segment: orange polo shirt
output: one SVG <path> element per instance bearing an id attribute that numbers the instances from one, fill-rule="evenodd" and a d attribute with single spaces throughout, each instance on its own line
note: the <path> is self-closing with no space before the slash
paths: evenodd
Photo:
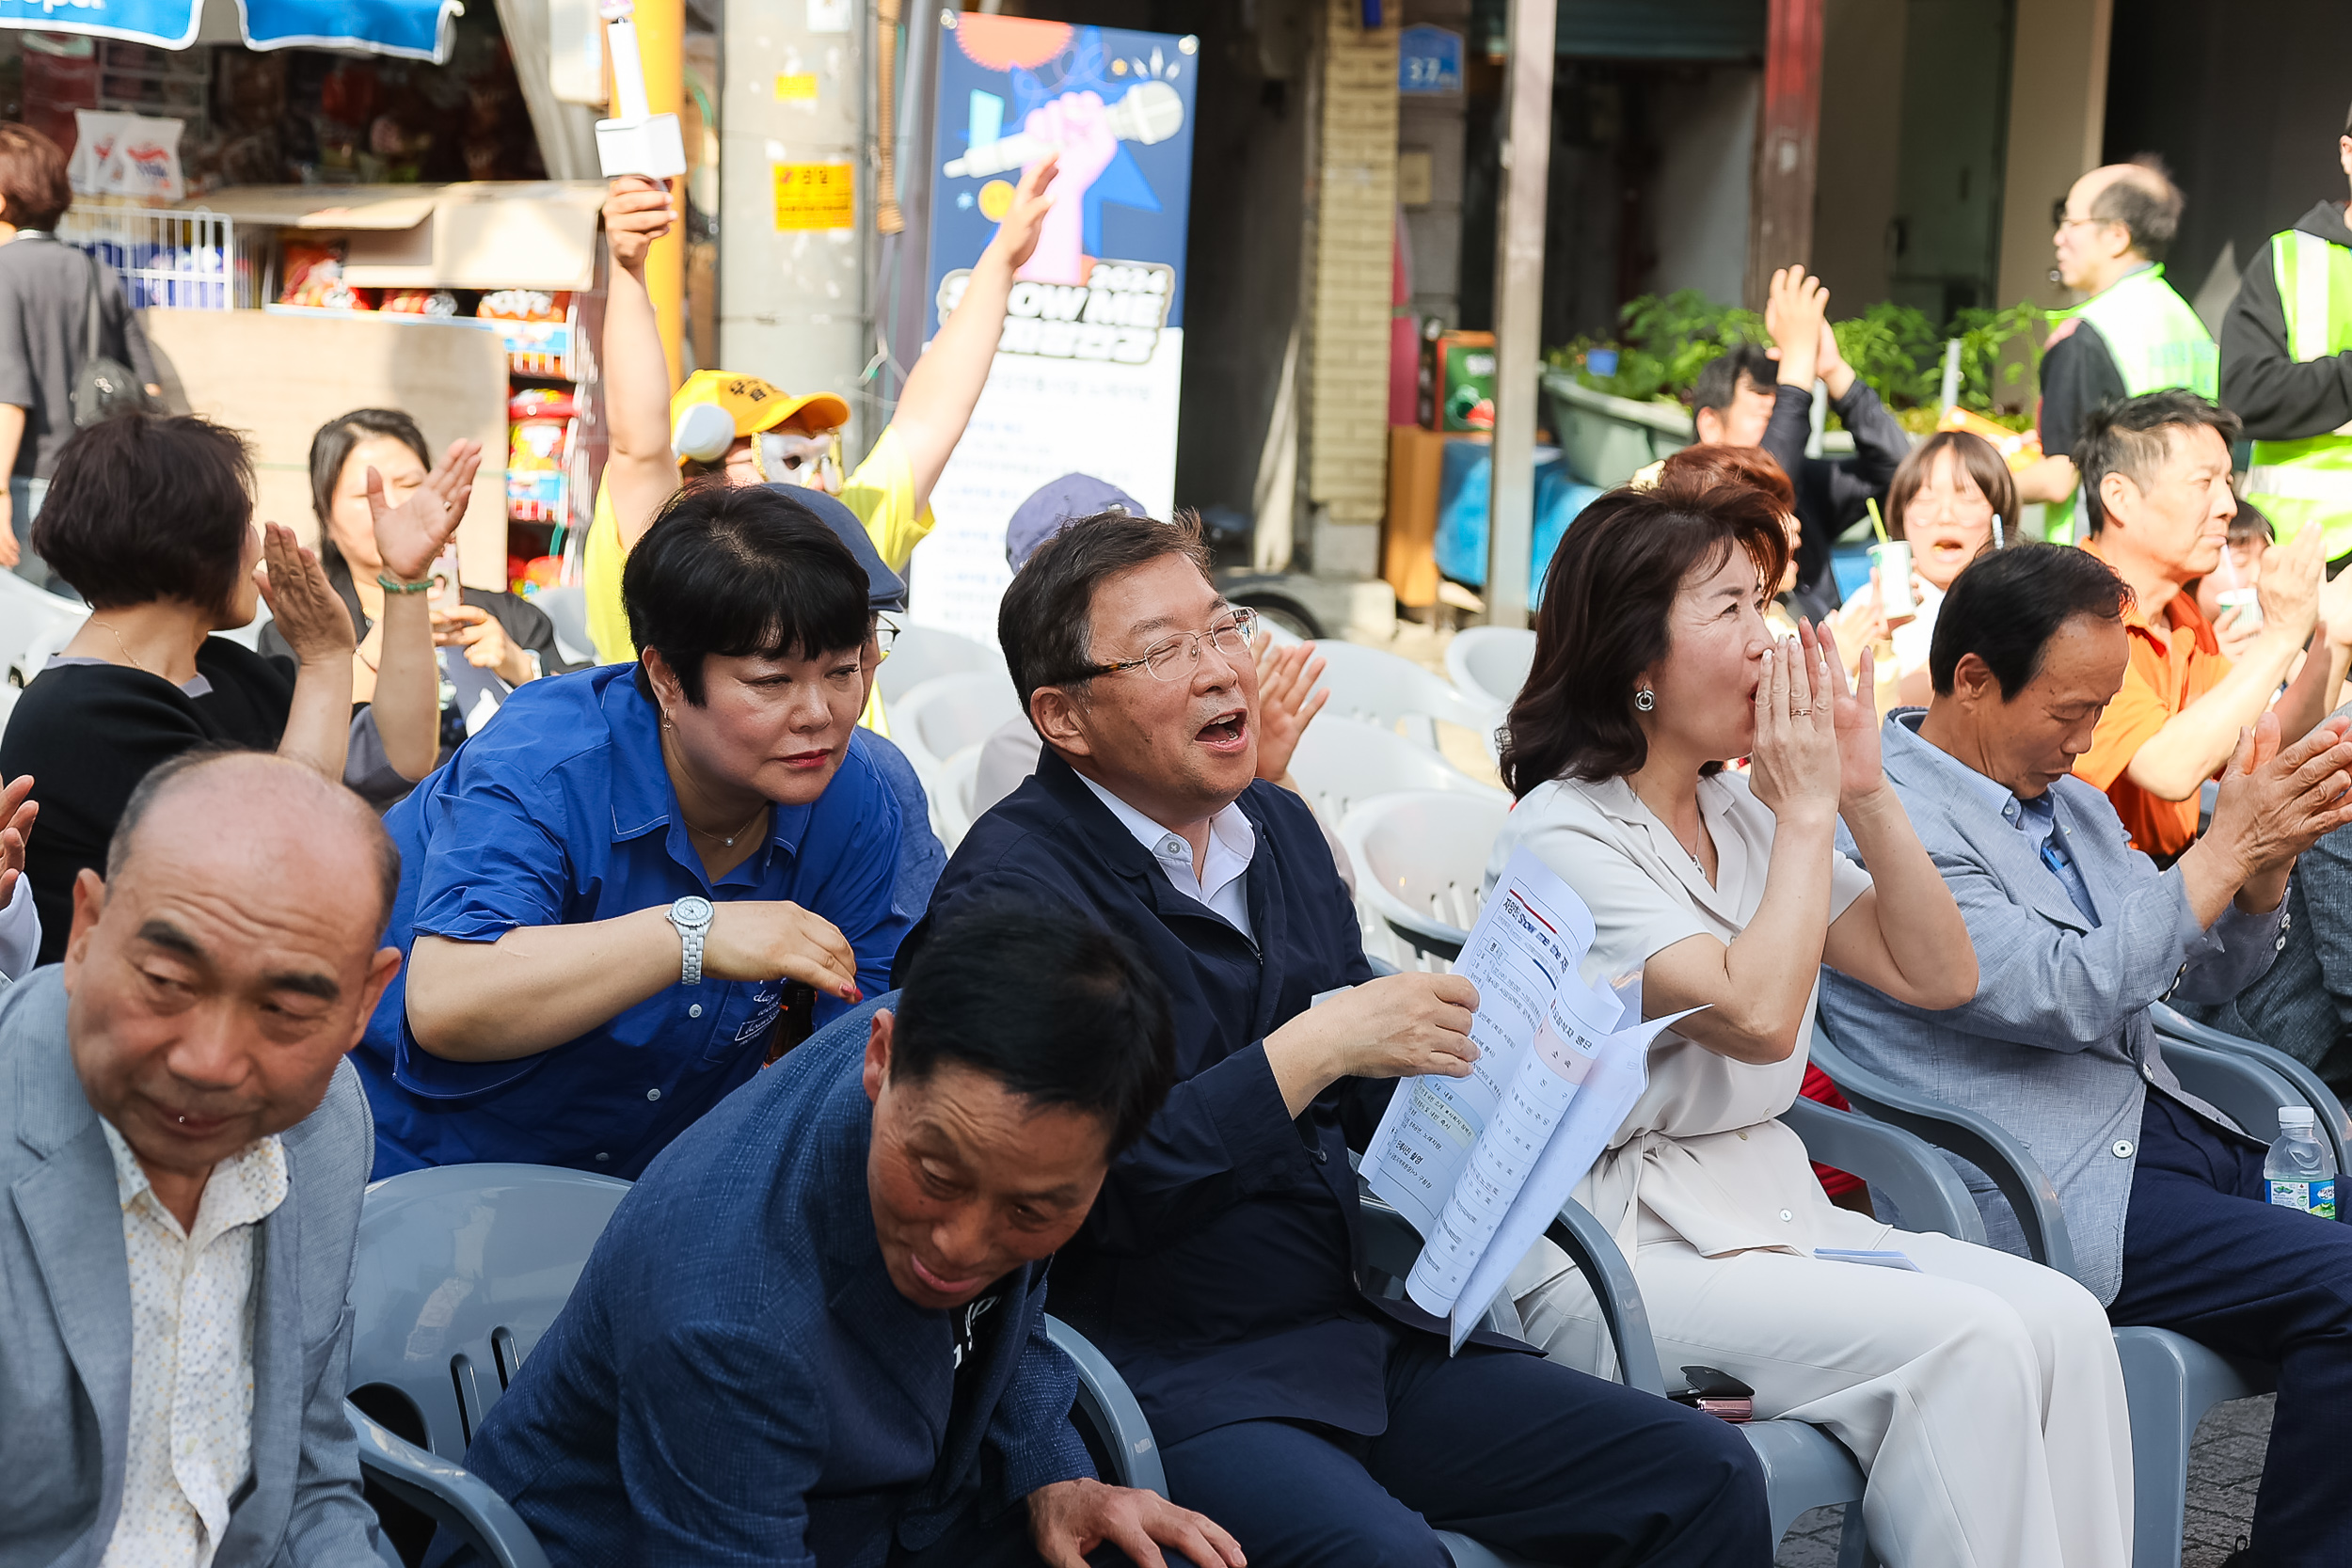
<path id="1" fill-rule="evenodd" d="M 2135 753 L 2172 718 L 2220 682 L 2233 668 L 2189 592 L 2174 594 L 2162 626 L 2153 625 L 2136 602 L 2123 614 L 2129 641 L 2129 661 L 2123 684 L 2098 721 L 2090 750 L 2076 760 L 2074 774 L 2106 792 L 2137 848 L 2167 860 L 2185 851 L 2195 840 L 2201 807 L 2197 794 L 2178 801 L 2162 800 L 2124 776 Z M 2095 540 L 2080 546 L 2096 556 Z"/>

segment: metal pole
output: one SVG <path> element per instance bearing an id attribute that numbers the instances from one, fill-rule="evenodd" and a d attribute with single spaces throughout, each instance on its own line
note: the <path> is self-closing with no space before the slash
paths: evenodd
<path id="1" fill-rule="evenodd" d="M 1486 618 L 1495 626 L 1522 626 L 1527 624 L 1534 503 L 1534 445 L 1539 391 L 1545 236 L 1557 0 L 1509 0 L 1509 51 L 1495 288 L 1496 381 Z"/>

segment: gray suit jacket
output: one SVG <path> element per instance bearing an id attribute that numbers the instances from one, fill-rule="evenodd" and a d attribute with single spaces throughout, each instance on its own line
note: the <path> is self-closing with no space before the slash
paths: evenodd
<path id="1" fill-rule="evenodd" d="M 128 1437 L 132 1331 L 129 1279 L 115 1168 L 98 1117 L 86 1099 L 71 1057 L 61 969 L 42 968 L 0 996 L 0 1568 L 86 1568 L 102 1559 L 121 1506 Z M 236 1497 L 215 1561 L 221 1568 L 380 1568 L 373 1515 L 361 1498 L 356 1442 L 342 1407 L 352 1320 L 346 1305 L 361 1196 L 373 1152 L 372 1122 L 354 1069 L 339 1065 L 321 1109 L 282 1135 L 290 1180 L 289 1196 L 261 1226 L 256 1241 L 252 1477 Z"/>
<path id="2" fill-rule="evenodd" d="M 2147 1009 L 2158 999 L 2212 1000 L 2233 995 L 2272 962 L 2281 911 L 2251 916 L 2231 908 L 2206 931 L 2193 919 L 2177 868 L 2161 874 L 2134 848 L 2106 795 L 2071 776 L 2052 785 L 2058 832 L 2088 887 L 2100 924 L 2088 921 L 2026 838 L 1962 772 L 1965 766 L 1921 740 L 1913 728 L 1923 709 L 1890 714 L 1882 735 L 1887 776 L 1964 916 L 1979 964 L 1979 986 L 1974 1001 L 1946 1013 L 1922 1011 L 1824 969 L 1819 1023 L 1862 1065 L 1931 1098 L 1982 1114 L 2018 1136 L 2055 1182 L 2063 1202 L 2082 1283 L 2106 1304 L 2121 1286 L 2123 1228 L 2148 1085 L 2153 1085 L 2234 1133 L 2215 1108 L 2185 1093 L 2163 1059 Z M 2024 1255 L 2024 1237 L 2007 1203 L 1981 1173 L 1963 1168 L 1984 1213 L 1992 1244 Z"/>

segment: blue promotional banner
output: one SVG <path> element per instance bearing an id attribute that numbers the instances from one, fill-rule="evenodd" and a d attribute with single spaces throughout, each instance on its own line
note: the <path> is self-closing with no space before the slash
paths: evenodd
<path id="1" fill-rule="evenodd" d="M 307 47 L 352 49 L 440 63 L 447 59 L 451 20 L 460 8 L 460 0 L 240 0 L 243 37 L 255 49 Z M 194 44 L 200 24 L 200 0 L 0 0 L 0 27 L 119 38 L 179 51 Z"/>
<path id="2" fill-rule="evenodd" d="M 1423 24 L 1403 28 L 1400 37 L 1399 92 L 1408 95 L 1454 95 L 1462 92 L 1463 35 L 1444 28 Z"/>
<path id="3" fill-rule="evenodd" d="M 1058 150 L 1054 202 L 1035 254 L 1016 279 L 987 388 L 931 499 L 938 527 L 914 554 L 911 618 L 994 643 L 996 605 L 1009 576 L 1003 530 L 1019 502 L 1049 481 L 1079 471 L 1120 486 L 1158 517 L 1172 509 L 1190 175 L 1199 57 L 1197 38 L 948 10 L 941 15 L 930 250 L 930 332 L 950 315 L 1025 169 Z"/>

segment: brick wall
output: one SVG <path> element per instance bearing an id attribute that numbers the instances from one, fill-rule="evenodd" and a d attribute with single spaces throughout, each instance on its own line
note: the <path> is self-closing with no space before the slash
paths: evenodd
<path id="1" fill-rule="evenodd" d="M 1362 25 L 1359 0 L 1327 0 L 1315 201 L 1307 398 L 1309 498 L 1317 509 L 1316 568 L 1320 575 L 1370 575 L 1377 527 L 1385 506 L 1386 436 L 1398 116 L 1398 29 L 1392 2 L 1387 26 L 1368 31 Z"/>

